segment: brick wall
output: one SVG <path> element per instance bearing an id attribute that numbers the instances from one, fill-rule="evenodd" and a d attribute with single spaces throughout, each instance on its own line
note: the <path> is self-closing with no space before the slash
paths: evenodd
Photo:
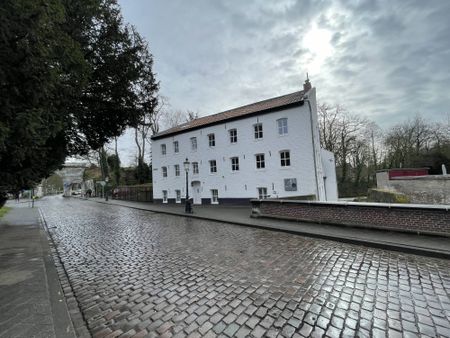
<path id="1" fill-rule="evenodd" d="M 252 215 L 257 216 L 281 218 L 312 222 L 369 228 L 383 229 L 392 231 L 407 232 L 411 232 L 444 236 L 450 236 L 450 211 L 448 206 L 429 206 L 370 203 L 319 202 L 303 201 L 273 200 L 252 200 L 253 210 Z"/>

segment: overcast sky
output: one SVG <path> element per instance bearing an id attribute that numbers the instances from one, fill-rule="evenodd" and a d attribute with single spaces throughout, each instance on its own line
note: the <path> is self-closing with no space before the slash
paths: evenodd
<path id="1" fill-rule="evenodd" d="M 168 97 L 173 109 L 198 111 L 201 116 L 208 115 L 256 101 L 300 90 L 307 71 L 320 102 L 343 105 L 351 112 L 368 117 L 384 128 L 420 113 L 429 120 L 442 121 L 450 111 L 450 0 L 351 1 L 337 0 L 266 0 L 262 1 L 216 0 L 119 0 L 125 21 L 137 27 L 139 32 L 147 39 L 154 57 L 154 69 L 161 84 L 160 94 Z M 134 150 L 129 137 L 122 137 L 120 146 L 125 164 L 133 159 Z"/>

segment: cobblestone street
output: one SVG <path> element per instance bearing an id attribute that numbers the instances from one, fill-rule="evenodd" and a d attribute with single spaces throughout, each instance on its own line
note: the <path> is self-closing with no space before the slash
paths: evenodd
<path id="1" fill-rule="evenodd" d="M 70 198 L 52 197 L 39 203 L 75 294 L 93 337 L 234 337 L 422 337 L 450 337 L 450 261 L 413 255 L 270 231 L 153 213 Z"/>

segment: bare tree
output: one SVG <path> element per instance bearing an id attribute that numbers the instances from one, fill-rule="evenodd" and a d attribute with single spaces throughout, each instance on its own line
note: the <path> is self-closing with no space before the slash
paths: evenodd
<path id="1" fill-rule="evenodd" d="M 369 157 L 367 175 L 367 181 L 369 184 L 375 184 L 376 180 L 376 172 L 380 167 L 383 151 L 383 133 L 380 127 L 374 122 L 369 122 L 366 127 L 365 135 L 369 137 L 370 147 L 369 152 Z"/>
<path id="2" fill-rule="evenodd" d="M 318 105 L 319 121 L 319 126 L 321 142 L 322 147 L 334 153 L 336 157 L 336 163 L 340 170 L 339 181 L 343 183 L 348 180 L 349 170 L 353 160 L 352 158 L 353 152 L 358 140 L 362 143 L 363 132 L 369 123 L 367 119 L 349 113 L 346 109 L 339 105 L 334 106 L 330 106 L 325 103 Z"/>
<path id="3" fill-rule="evenodd" d="M 338 106 L 332 107 L 325 103 L 318 105 L 319 122 L 319 126 L 321 146 L 326 149 L 334 153 L 336 152 L 337 140 L 338 140 L 337 125 L 341 107 Z"/>
<path id="4" fill-rule="evenodd" d="M 413 165 L 415 159 L 425 152 L 429 152 L 431 148 L 435 146 L 438 136 L 441 135 L 441 129 L 439 125 L 433 125 L 427 122 L 418 114 L 412 119 L 402 123 L 400 123 L 390 128 L 386 134 L 384 142 L 387 149 L 387 163 L 389 167 L 401 167 Z"/>
<path id="5" fill-rule="evenodd" d="M 198 118 L 199 117 L 199 113 L 188 110 L 174 110 L 168 109 L 165 113 L 162 119 L 162 124 L 166 130 L 167 129 L 172 128 L 182 124 L 193 120 Z"/>
<path id="6" fill-rule="evenodd" d="M 339 105 L 332 106 L 325 103 L 318 105 L 319 123 L 321 146 L 335 154 L 338 180 L 340 192 L 344 195 L 364 192 L 369 184 L 374 184 L 376 170 L 380 161 L 381 151 L 380 143 L 381 132 L 380 128 L 373 122 L 364 117 L 350 113 L 343 107 Z"/>

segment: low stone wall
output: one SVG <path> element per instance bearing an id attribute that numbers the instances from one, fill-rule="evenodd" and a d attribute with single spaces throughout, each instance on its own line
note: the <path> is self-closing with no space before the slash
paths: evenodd
<path id="1" fill-rule="evenodd" d="M 381 172 L 377 172 L 377 187 L 380 189 L 392 190 L 406 195 L 411 203 L 420 204 L 435 204 L 450 205 L 450 175 L 408 176 L 389 178 L 387 170 Z"/>
<path id="2" fill-rule="evenodd" d="M 411 203 L 440 204 L 450 204 L 450 175 L 428 175 L 430 176 L 414 177 L 399 177 L 389 180 L 389 186 L 397 191 L 406 194 L 410 199 Z"/>
<path id="3" fill-rule="evenodd" d="M 267 200 L 252 200 L 252 217 L 268 217 L 319 223 L 388 230 L 400 232 L 410 232 L 450 237 L 450 206 L 436 206 L 400 204 L 337 202 L 298 201 L 269 199 Z"/>
<path id="4" fill-rule="evenodd" d="M 378 189 L 369 189 L 366 202 L 387 203 L 409 203 L 410 199 L 404 194 L 394 191 L 390 190 Z"/>

